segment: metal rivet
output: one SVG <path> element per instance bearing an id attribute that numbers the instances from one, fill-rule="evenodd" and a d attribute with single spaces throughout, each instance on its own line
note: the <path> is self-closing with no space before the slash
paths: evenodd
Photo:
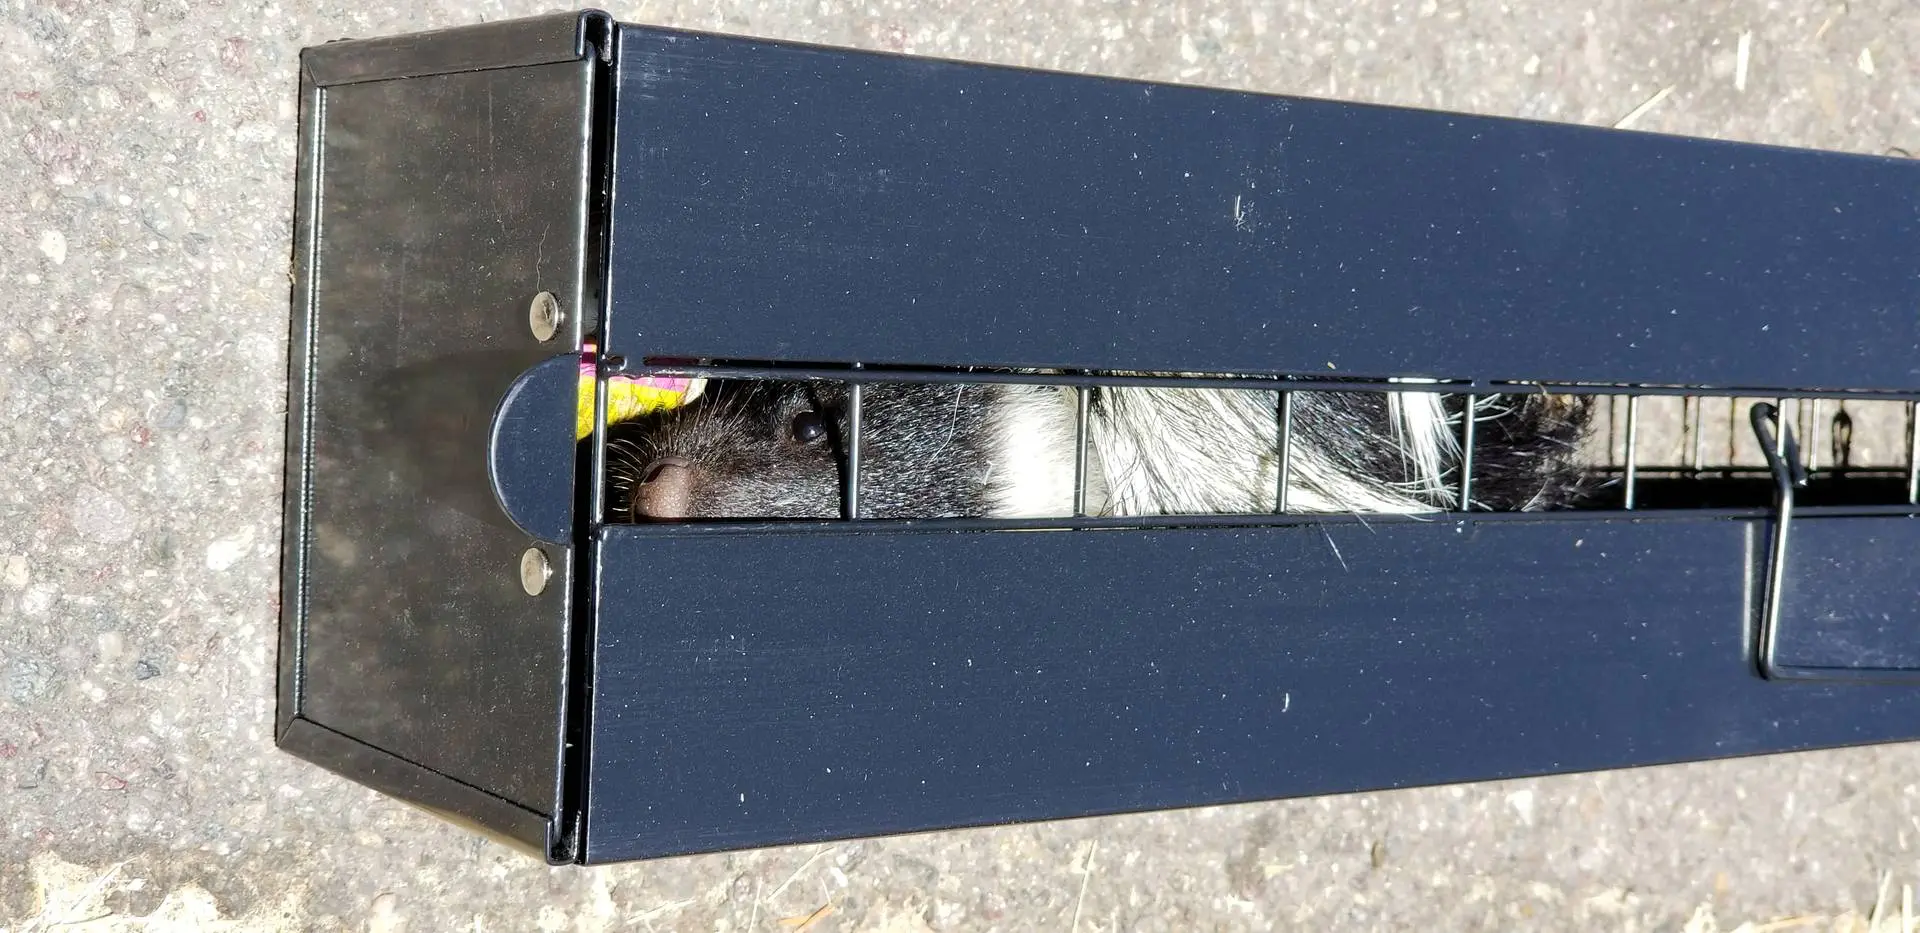
<path id="1" fill-rule="evenodd" d="M 542 291 L 533 298 L 529 308 L 529 326 L 534 336 L 542 342 L 550 341 L 558 334 L 564 322 L 564 315 L 557 297 L 552 292 Z"/>
<path id="2" fill-rule="evenodd" d="M 543 593 L 552 575 L 552 567 L 543 550 L 537 547 L 530 547 L 523 553 L 520 563 L 520 579 L 524 590 L 531 596 L 537 596 Z"/>

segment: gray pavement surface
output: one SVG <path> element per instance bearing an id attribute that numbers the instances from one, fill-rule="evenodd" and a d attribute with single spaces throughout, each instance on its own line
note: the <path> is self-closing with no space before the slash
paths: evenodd
<path id="1" fill-rule="evenodd" d="M 1732 929 L 1739 921 L 1869 908 L 1881 877 L 1920 882 L 1920 747 L 1895 747 L 1101 819 L 692 858 L 596 871 L 550 869 L 280 754 L 270 745 L 297 50 L 301 45 L 546 12 L 533 2 L 318 3 L 301 0 L 0 0 L 0 550 L 0 929 L 81 929 L 626 930 L 819 930 L 1606 929 Z M 1864 152 L 1920 151 L 1920 6 L 1906 0 L 1740 2 L 1597 0 L 1584 4 L 1437 0 L 1087 0 L 674 2 L 607 4 L 622 19 L 1048 68 L 1598 124 L 1635 112 L 1638 129 Z"/>

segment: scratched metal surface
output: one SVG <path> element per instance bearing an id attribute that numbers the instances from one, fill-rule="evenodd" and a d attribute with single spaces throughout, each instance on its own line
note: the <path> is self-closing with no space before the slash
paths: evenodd
<path id="1" fill-rule="evenodd" d="M 38 892 L 107 895 L 88 907 L 128 915 L 202 908 L 265 929 L 767 929 L 833 904 L 814 929 L 1515 928 L 1677 929 L 1704 904 L 1724 923 L 1867 904 L 1882 870 L 1913 880 L 1920 751 L 1899 747 L 1080 821 L 686 859 L 593 872 L 548 869 L 273 751 L 271 738 L 287 260 L 294 157 L 294 51 L 309 43 L 541 12 L 536 3 L 33 4 L 0 3 L 0 136 L 20 154 L 18 180 L 0 188 L 0 298 L 15 311 L 0 346 L 0 924 L 34 914 Z M 1146 5 L 993 2 L 752 4 L 724 1 L 612 5 L 623 19 L 1075 70 L 1609 125 L 1672 86 L 1636 123 L 1640 128 L 1867 152 L 1920 148 L 1920 10 L 1899 0 L 1782 3 L 1765 9 L 1655 0 L 1587 5 L 1194 0 Z M 1738 82 L 1741 36 L 1748 33 L 1744 89 Z"/>

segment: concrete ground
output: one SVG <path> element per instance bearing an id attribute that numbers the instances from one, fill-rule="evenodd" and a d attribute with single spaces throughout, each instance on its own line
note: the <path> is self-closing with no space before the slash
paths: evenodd
<path id="1" fill-rule="evenodd" d="M 0 0 L 0 454 L 0 927 L 7 929 L 238 929 L 475 930 L 744 929 L 887 930 L 1518 929 L 1713 930 L 1751 919 L 1869 909 L 1881 878 L 1920 881 L 1920 748 L 1898 747 L 1095 820 L 684 859 L 593 872 L 549 869 L 277 753 L 270 742 L 297 48 L 308 44 L 544 12 L 540 2 L 315 3 L 304 0 Z M 1103 0 L 754 3 L 676 0 L 610 5 L 624 19 L 1052 68 L 1600 124 L 1635 113 L 1638 128 L 1862 152 L 1920 151 L 1920 7 L 1907 0 L 1719 4 L 1685 0 L 1595 0 L 1587 4 L 1478 0 Z"/>

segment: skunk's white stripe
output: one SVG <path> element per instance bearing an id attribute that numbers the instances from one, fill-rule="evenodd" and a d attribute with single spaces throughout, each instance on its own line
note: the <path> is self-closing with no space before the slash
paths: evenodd
<path id="1" fill-rule="evenodd" d="M 1090 424 L 1093 469 L 1088 499 L 1090 513 L 1119 515 L 1260 513 L 1273 510 L 1278 466 L 1275 393 L 1152 387 L 1117 387 L 1103 390 L 1104 403 Z M 1421 513 L 1452 506 L 1454 493 L 1444 474 L 1459 457 L 1458 439 L 1437 393 L 1407 392 L 1388 395 L 1389 434 L 1407 468 L 1403 478 L 1357 476 L 1341 468 L 1297 437 L 1290 453 L 1289 511 L 1322 513 Z M 1042 387 L 1009 386 L 996 421 L 999 472 L 995 475 L 993 514 L 998 517 L 1058 517 L 1072 514 L 1074 430 L 1073 391 Z"/>
<path id="2" fill-rule="evenodd" d="M 994 444 L 998 471 L 990 477 L 991 518 L 1044 518 L 1072 516 L 1074 504 L 1075 413 L 1072 408 L 1071 393 L 1044 386 L 1008 385 L 1000 388 L 994 428 L 997 433 Z M 1096 500 L 1089 495 L 1089 511 Z"/>
<path id="3" fill-rule="evenodd" d="M 1455 489 L 1444 480 L 1445 469 L 1460 456 L 1459 443 L 1438 394 L 1408 392 L 1389 394 L 1387 402 L 1391 431 L 1410 472 L 1406 485 L 1423 501 L 1447 508 L 1455 500 Z"/>

